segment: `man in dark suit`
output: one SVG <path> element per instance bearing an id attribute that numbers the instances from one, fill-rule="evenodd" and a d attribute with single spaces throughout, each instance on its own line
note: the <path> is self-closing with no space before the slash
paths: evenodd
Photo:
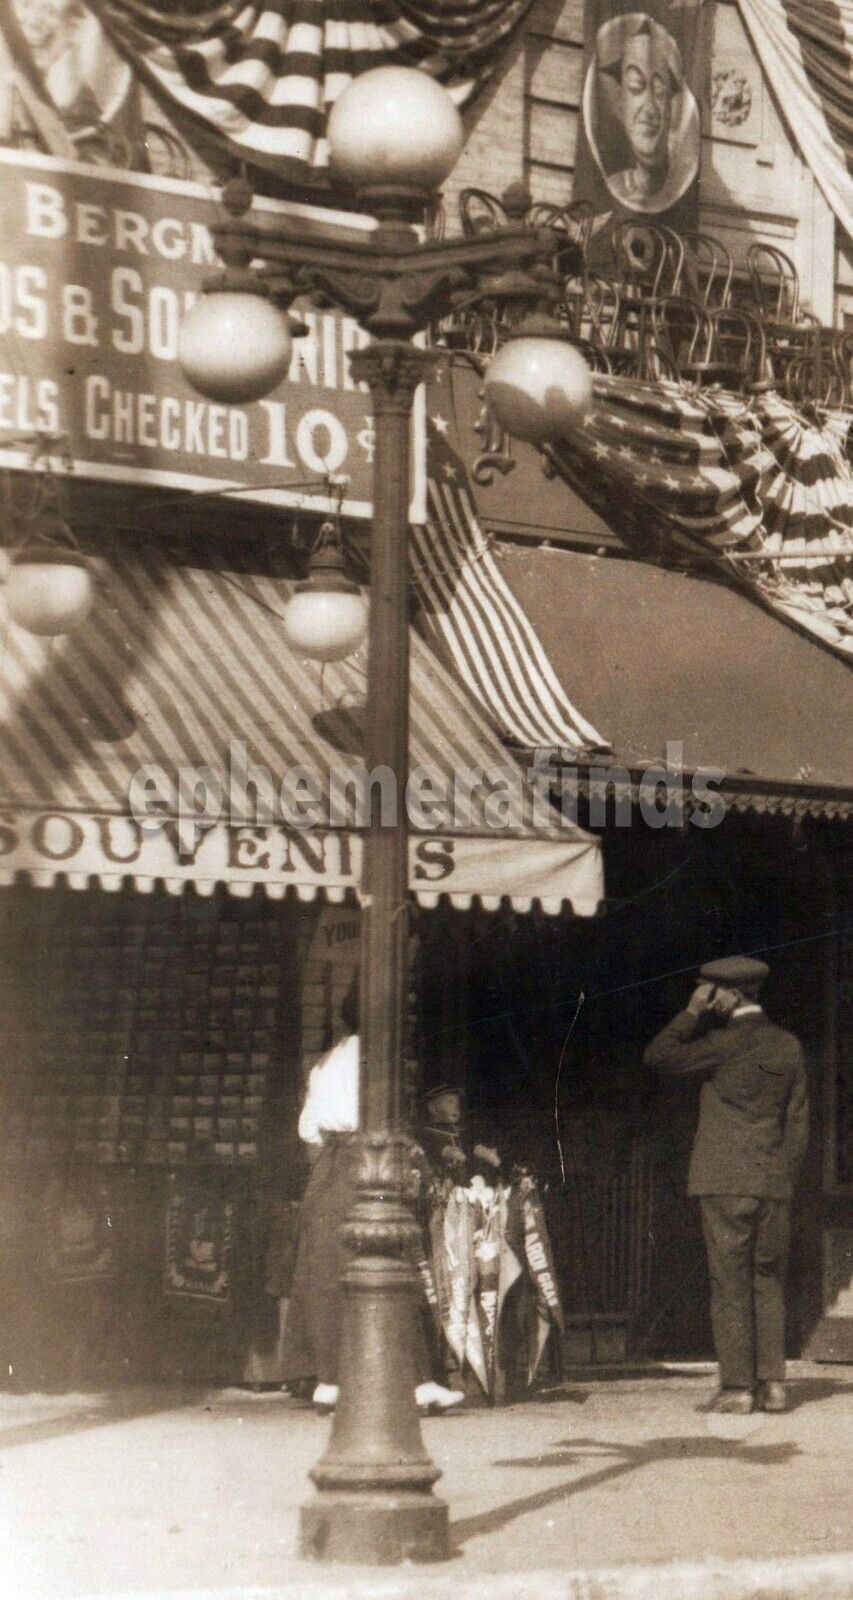
<path id="1" fill-rule="evenodd" d="M 704 964 L 689 1004 L 654 1039 L 643 1056 L 646 1065 L 670 1076 L 701 1076 L 700 1116 L 690 1164 L 687 1192 L 699 1198 L 710 1274 L 712 1327 L 720 1371 L 720 1389 L 713 1406 L 725 1412 L 784 1411 L 784 1289 L 790 1229 L 790 1200 L 806 1147 L 808 1128 L 807 1084 L 801 1048 L 795 1036 L 769 1022 L 757 999 L 769 968 L 762 962 L 739 956 Z"/>

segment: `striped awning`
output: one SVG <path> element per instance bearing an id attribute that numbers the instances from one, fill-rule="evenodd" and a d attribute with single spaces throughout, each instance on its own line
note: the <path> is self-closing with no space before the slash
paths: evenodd
<path id="1" fill-rule="evenodd" d="M 595 826 L 607 813 L 608 793 L 643 804 L 664 767 L 679 811 L 691 819 L 705 779 L 723 801 L 715 813 L 717 825 L 732 811 L 845 820 L 853 819 L 853 727 L 850 664 L 709 573 L 679 571 L 623 556 L 507 544 L 498 551 L 503 576 L 539 633 L 556 671 L 583 683 L 588 713 L 613 731 L 613 755 L 575 769 L 582 793 L 592 801 Z"/>
<path id="2" fill-rule="evenodd" d="M 203 894 L 222 882 L 234 893 L 342 897 L 359 887 L 364 821 L 361 749 L 366 660 L 363 653 L 324 668 L 295 658 L 283 638 L 281 620 L 290 587 L 284 579 L 228 566 L 184 566 L 157 549 L 121 546 L 93 559 L 98 599 L 86 624 L 74 634 L 44 642 L 6 623 L 0 668 L 0 881 L 8 883 L 20 872 L 41 886 L 63 877 L 72 887 L 116 888 L 129 879 L 142 891 L 161 883 L 177 894 L 189 883 Z M 508 898 L 516 908 L 594 914 L 603 895 L 598 841 L 554 814 L 466 690 L 413 633 L 410 764 L 411 887 L 419 902 L 495 907 Z"/>

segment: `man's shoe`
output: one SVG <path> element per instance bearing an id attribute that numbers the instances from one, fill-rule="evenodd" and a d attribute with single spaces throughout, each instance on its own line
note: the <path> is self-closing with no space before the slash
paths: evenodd
<path id="1" fill-rule="evenodd" d="M 754 1395 L 749 1389 L 721 1388 L 713 1400 L 710 1409 L 714 1412 L 731 1414 L 748 1415 L 754 1411 Z"/>
<path id="2" fill-rule="evenodd" d="M 440 1413 L 445 1412 L 461 1404 L 465 1398 L 464 1392 L 449 1389 L 434 1382 L 424 1382 L 416 1387 L 415 1393 L 416 1403 L 421 1414 Z"/>
<path id="3" fill-rule="evenodd" d="M 335 1408 L 339 1394 L 339 1386 L 330 1384 L 318 1383 L 315 1388 L 312 1397 L 312 1402 L 315 1410 L 322 1415 L 327 1415 Z"/>
<path id="4" fill-rule="evenodd" d="M 758 1408 L 764 1412 L 775 1413 L 783 1413 L 787 1407 L 787 1400 L 785 1384 L 780 1381 L 764 1381 L 759 1384 L 757 1399 Z"/>

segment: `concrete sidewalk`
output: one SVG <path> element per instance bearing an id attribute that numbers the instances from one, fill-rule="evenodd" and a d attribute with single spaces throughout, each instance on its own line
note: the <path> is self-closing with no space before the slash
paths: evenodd
<path id="1" fill-rule="evenodd" d="M 783 1416 L 716 1417 L 703 1409 L 714 1383 L 709 1370 L 576 1382 L 504 1410 L 474 1409 L 425 1423 L 427 1443 L 444 1476 L 438 1488 L 451 1507 L 455 1555 L 446 1565 L 389 1570 L 314 1566 L 297 1559 L 297 1507 L 309 1492 L 306 1473 L 322 1449 L 329 1425 L 289 1398 L 230 1390 L 206 1393 L 148 1390 L 101 1396 L 0 1396 L 0 1517 L 4 1600 L 74 1600 L 151 1594 L 215 1600 L 458 1600 L 664 1600 L 853 1599 L 853 1369 L 794 1365 L 791 1410 Z"/>

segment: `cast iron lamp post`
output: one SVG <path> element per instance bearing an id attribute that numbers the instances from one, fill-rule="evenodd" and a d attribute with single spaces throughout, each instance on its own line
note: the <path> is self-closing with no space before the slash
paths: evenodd
<path id="1" fill-rule="evenodd" d="M 238 185 L 223 196 L 232 218 L 216 231 L 217 244 L 226 266 L 184 324 L 180 353 L 185 372 L 200 391 L 221 400 L 258 398 L 286 374 L 290 347 L 287 309 L 299 295 L 318 295 L 355 316 L 372 341 L 351 357 L 352 375 L 370 387 L 375 425 L 366 742 L 366 768 L 388 767 L 396 777 L 397 823 L 382 827 L 376 791 L 365 841 L 362 891 L 360 1132 L 357 1138 L 356 1202 L 343 1230 L 352 1258 L 344 1273 L 339 1396 L 329 1447 L 311 1474 L 319 1493 L 301 1510 L 302 1553 L 319 1559 L 393 1563 L 404 1559 L 439 1560 L 448 1554 L 447 1506 L 431 1493 L 438 1474 L 423 1444 L 415 1401 L 417 1282 L 411 1259 L 420 1234 L 407 1197 L 412 1164 L 402 1093 L 408 897 L 408 835 L 405 800 L 408 766 L 409 667 L 407 542 L 410 425 L 414 393 L 439 357 L 411 340 L 479 287 L 487 294 L 510 272 L 515 292 L 524 273 L 531 306 L 543 306 L 556 239 L 548 230 L 513 227 L 472 239 L 424 240 L 415 224 L 456 161 L 463 141 L 458 113 L 444 89 L 415 69 L 384 67 L 354 79 L 330 113 L 328 132 L 333 172 L 354 189 L 359 207 L 379 220 L 361 244 L 304 234 L 288 217 L 266 227 L 248 220 L 249 193 Z M 569 342 L 545 343 L 539 322 L 527 333 L 523 323 L 516 329 L 514 362 L 505 348 L 494 405 L 499 420 L 540 439 L 585 406 L 590 390 L 589 372 Z M 296 635 L 310 644 L 316 583 L 303 594 Z M 324 651 L 329 649 L 327 607 L 320 622 Z M 345 591 L 346 627 L 352 624 L 353 595 Z M 337 575 L 327 598 L 341 592 Z"/>

